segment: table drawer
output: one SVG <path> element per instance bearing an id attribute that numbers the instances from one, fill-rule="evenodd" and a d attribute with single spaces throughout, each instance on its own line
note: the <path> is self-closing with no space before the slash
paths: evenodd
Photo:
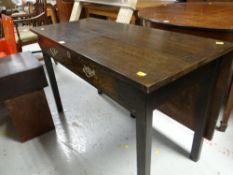
<path id="1" fill-rule="evenodd" d="M 119 96 L 119 86 L 117 78 L 114 76 L 108 76 L 112 73 L 105 68 L 98 65 L 92 61 L 87 59 L 80 55 L 75 53 L 75 52 L 68 50 L 59 45 L 47 40 L 43 41 L 42 40 L 40 44 L 41 44 L 43 49 L 43 53 L 47 54 L 52 57 L 54 58 L 54 60 L 60 63 L 67 68 L 76 74 L 80 77 L 88 82 L 98 89 L 103 91 L 105 93 L 110 95 L 114 98 L 118 98 Z"/>
<path id="2" fill-rule="evenodd" d="M 55 60 L 80 77 L 91 84 L 98 89 L 102 91 L 110 97 L 112 98 L 123 106 L 124 106 L 131 111 L 136 111 L 135 107 L 136 103 L 140 100 L 134 95 L 138 93 L 138 90 L 134 88 L 129 84 L 121 80 L 120 76 L 114 74 L 106 68 L 101 66 L 94 62 L 70 50 L 66 49 L 62 46 L 47 40 L 42 40 L 44 41 L 40 41 L 41 48 L 43 48 L 43 53 L 44 53 L 54 58 Z"/>

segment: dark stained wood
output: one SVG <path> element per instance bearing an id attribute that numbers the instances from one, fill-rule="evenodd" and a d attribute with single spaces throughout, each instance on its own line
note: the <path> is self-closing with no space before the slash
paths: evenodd
<path id="1" fill-rule="evenodd" d="M 138 14 L 141 19 L 143 19 L 143 23 L 148 26 L 160 29 L 199 36 L 211 38 L 222 41 L 222 40 L 227 41 L 233 42 L 233 26 L 231 21 L 233 21 L 233 10 L 232 12 L 233 3 L 229 2 L 200 2 L 198 3 L 186 3 L 172 4 L 149 8 L 140 10 L 139 14 Z M 211 108 L 209 112 L 209 128 L 213 128 L 216 123 L 216 119 L 217 111 L 220 111 L 219 107 L 221 106 L 226 89 L 224 88 L 229 87 L 229 79 L 227 75 L 232 73 L 231 66 L 232 64 L 230 60 L 222 64 L 222 71 L 219 75 L 221 77 L 217 83 L 216 89 L 214 92 L 214 99 L 217 99 L 212 101 Z M 162 110 L 166 113 L 170 115 L 183 116 L 184 119 L 186 115 L 185 111 L 181 112 L 184 108 L 178 102 L 184 97 L 177 97 L 181 99 L 169 103 L 164 106 Z M 221 123 L 220 130 L 224 131 L 226 128 L 230 113 L 232 108 L 229 102 L 232 101 L 231 95 L 228 95 L 228 103 L 226 103 L 226 108 L 224 114 L 223 119 Z M 209 138 L 213 136 L 210 132 L 206 131 Z M 229 91 L 229 94 L 233 93 Z M 231 88 L 233 85 L 231 83 Z"/>
<path id="2" fill-rule="evenodd" d="M 72 10 L 73 5 L 74 1 L 75 0 L 56 0 L 56 4 L 58 9 L 59 18 L 60 22 L 65 22 L 69 21 Z"/>
<path id="3" fill-rule="evenodd" d="M 139 0 L 137 1 L 136 10 L 138 10 L 154 6 L 158 6 L 162 4 L 174 3 L 174 1 L 172 0 Z"/>
<path id="4" fill-rule="evenodd" d="M 55 128 L 53 122 L 45 95 L 43 90 L 39 90 L 31 93 L 14 98 L 6 101 L 6 106 L 9 112 L 13 125 L 16 129 L 19 134 L 20 138 L 21 141 L 24 142 L 28 140 L 41 135 Z"/>
<path id="5" fill-rule="evenodd" d="M 170 4 L 154 7 L 145 8 L 139 11 L 139 17 L 144 19 L 153 23 L 157 23 L 161 24 L 172 25 L 183 27 L 186 27 L 202 29 L 209 29 L 213 30 L 214 29 L 218 30 L 231 31 L 233 30 L 233 26 L 232 22 L 233 16 L 232 7 L 233 9 L 233 3 L 229 2 L 230 3 L 224 2 L 226 3 L 217 2 L 213 3 L 203 2 L 201 3 L 178 3 Z"/>
<path id="6" fill-rule="evenodd" d="M 21 53 L 9 56 L 8 56 L 4 58 L 0 59 L 0 101 L 6 100 L 7 99 L 16 97 L 23 94 L 32 92 L 36 90 L 43 89 L 46 85 L 47 87 L 47 81 L 44 73 L 43 66 L 29 53 Z"/>
<path id="7" fill-rule="evenodd" d="M 144 97 L 146 99 L 141 100 L 141 103 L 137 103 L 139 104 L 137 109 L 136 114 L 138 116 L 136 119 L 136 129 L 137 149 L 138 154 L 137 163 L 137 167 L 138 165 L 137 171 L 137 175 L 148 175 L 150 174 L 151 158 L 151 151 L 152 137 L 152 133 L 153 109 L 151 105 L 150 104 L 150 98 Z"/>
<path id="8" fill-rule="evenodd" d="M 20 140 L 23 142 L 40 135 L 54 128 L 52 119 L 45 95 L 43 89 L 46 85 L 47 87 L 47 82 L 43 68 L 43 66 L 28 52 L 24 53 L 20 53 L 8 56 L 4 58 L 0 59 L 0 101 L 5 101 L 7 107 L 9 111 L 12 122 L 20 136 Z"/>
<path id="9" fill-rule="evenodd" d="M 186 85 L 179 93 L 174 94 L 171 99 L 166 102 L 158 107 L 158 109 L 168 115 L 190 128 L 194 129 L 195 127 L 196 106 L 197 96 L 198 92 L 202 85 L 201 85 L 199 81 L 197 81 L 194 85 L 190 86 Z M 230 75 L 233 55 L 231 53 L 229 56 L 222 61 L 220 65 L 220 69 L 215 85 L 214 91 L 212 95 L 212 99 L 210 105 L 210 107 L 208 113 L 207 127 L 205 133 L 206 138 L 211 139 L 213 136 L 214 132 L 213 132 L 216 125 L 217 120 L 220 109 L 223 102 L 226 91 L 226 87 L 228 86 L 230 77 L 228 76 Z M 187 119 L 187 114 L 189 114 L 189 116 Z M 204 75 L 207 72 L 203 72 Z"/>
<path id="10" fill-rule="evenodd" d="M 38 28 L 31 29 L 39 35 L 39 43 L 45 56 L 48 72 L 53 83 L 53 88 L 58 89 L 55 79 L 53 69 L 48 60 L 52 57 L 67 68 L 126 108 L 136 116 L 137 150 L 137 171 L 138 175 L 150 175 L 152 124 L 152 110 L 164 104 L 176 95 L 187 89 L 195 89 L 197 98 L 193 98 L 195 115 L 193 119 L 187 114 L 186 121 L 190 119 L 193 123 L 195 134 L 190 157 L 197 162 L 203 139 L 206 136 L 204 131 L 208 130 L 207 125 L 209 105 L 213 97 L 213 92 L 221 74 L 221 65 L 231 58 L 233 48 L 233 44 L 227 42 L 223 45 L 217 45 L 215 40 L 188 35 L 123 24 L 94 19 L 90 18 L 76 22 L 60 24 Z M 137 76 L 139 71 L 146 73 L 146 76 Z M 54 92 L 55 98 L 60 93 Z M 204 99 L 200 106 L 200 99 Z M 72 35 L 67 35 L 67 33 L 72 33 Z M 61 102 L 57 101 L 57 105 Z"/>
<path id="11" fill-rule="evenodd" d="M 131 48 L 127 50 L 121 47 L 114 47 L 116 54 L 110 57 L 115 57 L 114 58 L 114 63 L 117 64 L 117 60 L 123 58 L 122 62 L 126 62 L 125 58 L 127 58 L 124 52 L 132 57 L 137 58 L 136 62 L 141 66 L 139 67 L 134 67 L 134 73 L 131 69 L 130 75 L 134 75 L 134 81 L 140 80 L 147 81 L 151 81 L 147 79 L 142 79 L 136 75 L 137 70 L 147 71 L 151 71 L 151 76 L 145 78 L 151 78 L 151 80 L 156 81 L 157 78 L 161 78 L 164 81 L 166 81 L 166 76 L 167 70 L 177 70 L 174 66 L 175 57 L 174 53 L 177 49 L 177 58 L 183 57 L 184 65 L 191 59 L 195 60 L 201 58 L 200 47 L 198 51 L 195 47 L 198 47 L 198 42 L 203 43 L 202 54 L 209 50 L 215 49 L 219 47 L 219 45 L 216 45 L 215 41 L 212 41 L 212 45 L 207 48 L 205 43 L 201 40 L 194 42 L 188 46 L 184 46 L 182 45 L 185 49 L 179 47 L 180 44 L 192 40 L 192 36 L 184 35 L 182 39 L 178 38 L 174 33 L 165 33 L 159 30 L 157 36 L 152 35 L 150 29 L 144 29 L 149 33 L 145 34 L 143 33 L 146 38 L 141 41 L 142 32 L 136 33 L 131 33 L 129 37 L 134 39 L 127 40 L 127 31 L 119 36 L 116 31 L 112 31 L 108 30 L 109 26 L 104 23 L 102 24 L 98 24 L 99 30 L 93 25 L 89 24 L 88 26 L 84 23 L 85 31 L 75 32 L 76 28 L 73 22 L 70 27 L 65 24 L 63 25 L 65 30 L 69 29 L 71 31 L 65 31 L 74 34 L 71 36 L 60 36 L 59 39 L 63 41 L 67 41 L 71 38 L 72 43 L 68 42 L 64 45 L 70 49 L 70 55 L 74 55 L 73 51 L 77 50 L 83 53 L 83 49 L 94 57 L 97 54 L 93 46 L 89 47 L 89 42 L 85 41 L 85 42 L 78 41 L 79 45 L 74 46 L 73 41 L 74 38 L 78 38 L 81 36 L 88 39 L 93 38 L 95 43 L 90 45 L 104 45 L 100 53 L 106 53 L 104 48 L 113 47 L 113 41 L 107 37 L 99 39 L 96 35 L 96 33 L 100 33 L 103 35 L 110 35 L 114 39 L 118 39 L 122 41 L 127 43 L 132 42 L 142 49 L 142 51 L 136 54 L 133 53 L 134 48 L 130 45 Z M 189 98 L 187 98 L 187 94 L 191 94 L 189 89 L 187 92 L 183 91 L 182 94 L 178 94 L 174 102 L 166 102 L 170 104 L 165 106 L 164 105 L 159 109 L 170 116 L 176 117 L 177 120 L 189 127 L 193 129 L 194 127 L 194 122 L 190 119 L 194 118 L 195 114 L 193 111 L 195 111 L 194 107 L 190 110 L 191 107 Z M 218 97 L 214 98 L 218 100 L 213 100 L 212 108 L 215 112 L 210 112 L 210 118 L 208 122 L 209 127 L 207 129 L 205 134 L 206 138 L 211 139 L 213 135 L 213 129 L 216 125 L 216 119 L 219 114 L 215 110 L 220 111 L 220 106 L 219 102 L 222 102 L 222 98 L 226 88 L 222 89 L 224 84 L 227 84 L 229 77 L 224 73 L 221 79 L 221 84 L 220 88 L 216 89 L 215 94 L 222 94 Z M 165 64 L 163 65 L 159 62 L 150 64 L 150 67 L 143 68 L 143 64 L 146 64 L 151 58 L 160 57 L 165 59 L 169 58 L 170 68 Z M 59 51 L 57 58 L 67 57 L 67 51 L 61 48 L 62 47 L 55 46 L 55 43 L 49 43 L 48 42 L 42 45 L 47 45 L 47 47 L 52 47 Z M 127 75 L 128 65 L 125 65 L 125 67 L 121 66 L 114 66 L 114 68 L 122 69 L 125 68 L 125 72 L 124 75 Z M 50 39 L 52 39 L 56 42 L 59 42 L 58 38 L 54 38 L 58 35 L 51 32 Z M 144 59 L 148 61 L 144 62 L 141 58 L 143 54 L 149 56 Z M 99 56 L 101 59 L 104 58 L 109 57 L 109 55 L 104 54 Z M 156 41 L 161 41 L 162 39 L 162 44 L 167 47 L 158 47 L 161 43 L 157 43 Z M 148 82 L 143 88 L 145 89 L 152 82 Z M 144 42 L 149 38 L 151 38 L 149 44 Z M 158 48 L 160 49 L 160 54 L 155 53 Z M 195 91 L 192 95 L 192 99 L 196 97 Z M 180 101 L 185 101 L 187 106 L 183 105 Z M 185 115 L 190 112 L 190 116 L 188 119 Z M 86 31 L 91 29 L 96 31 L 91 33 L 91 32 Z M 176 65 L 178 66 L 182 65 L 182 61 L 179 61 L 180 63 Z M 145 46 L 151 47 L 152 45 L 156 46 L 152 49 Z M 176 44 L 170 45 L 166 44 L 171 42 Z M 165 77 L 158 77 L 162 73 L 166 73 L 162 75 Z M 58 30 L 56 26 L 55 27 L 51 30 Z M 228 67 L 232 64 L 224 64 Z M 155 82 L 157 86 L 161 82 Z M 222 70 L 226 71 L 230 69 L 223 69 Z M 45 31 L 41 33 L 49 32 L 50 31 Z M 115 26 L 115 30 L 119 30 Z M 178 45 L 177 41 L 181 41 Z M 118 72 L 123 70 L 115 70 Z M 179 102 L 175 106 L 173 104 Z M 193 58 L 194 53 L 196 58 Z M 42 40 L 41 43 L 45 43 Z M 110 62 L 109 65 L 113 65 Z M 158 64 L 157 66 L 152 64 Z M 71 68 L 71 65 L 67 66 Z M 79 72 L 82 72 L 81 68 Z M 172 74 L 175 72 L 169 72 Z M 146 89 L 145 91 L 151 91 Z M 131 30 L 129 28 L 128 32 Z M 130 65 L 131 67 L 135 65 Z M 165 111 L 165 107 L 167 108 Z M 107 30 L 103 29 L 106 28 Z M 184 109 L 189 108 L 186 110 Z"/>
<path id="12" fill-rule="evenodd" d="M 226 60 L 221 63 L 220 71 L 217 80 L 214 92 L 212 98 L 209 111 L 208 113 L 209 119 L 208 118 L 207 128 L 209 128 L 209 129 L 206 134 L 210 136 L 211 138 L 213 137 L 213 133 L 211 134 L 210 130 L 214 130 L 215 127 L 216 129 L 217 118 L 219 117 L 220 109 L 225 102 L 224 101 L 226 96 L 228 96 L 228 99 L 232 99 L 233 98 L 229 97 L 228 92 L 229 90 L 226 88 L 232 86 L 231 82 L 232 76 L 232 62 L 233 54 L 229 54 L 228 58 L 224 59 Z"/>
<path id="13" fill-rule="evenodd" d="M 224 132 L 226 130 L 228 123 L 228 122 L 230 118 L 233 107 L 233 99 L 232 101 L 233 97 L 233 82 L 231 82 L 231 87 L 229 91 L 229 97 L 226 102 L 226 103 L 225 107 L 226 106 L 224 111 L 223 116 L 220 127 L 219 126 L 219 130 Z"/>
<path id="14" fill-rule="evenodd" d="M 38 28 L 32 30 L 41 36 L 48 38 L 52 42 L 46 43 L 40 39 L 40 44 L 42 42 L 44 51 L 48 54 L 52 54 L 54 49 L 58 58 L 67 57 L 67 48 L 72 59 L 72 54 L 79 54 L 80 61 L 83 62 L 82 58 L 84 54 L 87 58 L 88 62 L 96 62 L 102 66 L 107 67 L 115 72 L 119 72 L 122 77 L 145 92 L 149 93 L 157 89 L 170 81 L 174 81 L 174 80 L 204 64 L 205 64 L 222 55 L 221 51 L 224 47 L 226 54 L 231 48 L 231 43 L 226 43 L 223 45 L 216 45 L 214 40 L 201 38 L 187 35 L 178 35 L 175 33 L 160 31 L 156 31 L 149 29 L 143 29 L 139 27 L 123 25 L 114 25 L 114 23 L 106 23 L 105 21 L 92 19 L 82 20 L 82 23 L 73 23 L 56 25 L 52 26 L 44 27 L 42 31 Z M 148 75 L 142 78 L 136 75 L 137 71 L 144 71 Z M 128 60 L 135 62 L 129 65 L 127 64 Z M 105 53 L 106 50 L 113 50 L 114 54 L 111 52 Z M 61 41 L 67 42 L 67 43 L 56 45 Z M 67 35 L 67 33 L 72 33 L 72 35 Z M 112 60 L 108 58 L 112 56 Z M 139 47 L 140 48 L 136 53 L 136 51 Z"/>
<path id="15" fill-rule="evenodd" d="M 54 96 L 56 102 L 57 108 L 59 112 L 63 112 L 63 109 L 60 96 L 58 88 L 56 84 L 57 84 L 54 72 L 52 68 L 52 63 L 50 57 L 49 59 L 49 55 L 43 54 L 44 60 L 45 60 L 45 64 L 47 69 L 49 78 L 52 88 Z"/>
<path id="16" fill-rule="evenodd" d="M 217 78 L 217 74 L 218 76 L 220 70 L 219 68 L 220 64 L 217 63 L 213 64 L 214 68 L 213 68 L 209 71 L 205 75 L 206 78 L 204 82 L 200 83 L 200 89 L 198 95 L 197 93 L 196 107 L 195 116 L 194 131 L 193 143 L 190 155 L 190 158 L 195 161 L 198 161 L 200 158 L 201 151 L 204 139 L 203 135 L 205 134 L 206 126 L 208 119 L 208 109 L 210 102 L 211 104 L 211 99 L 213 95 L 215 85 Z"/>
<path id="17" fill-rule="evenodd" d="M 201 29 L 195 28 L 195 30 L 192 28 L 186 28 L 182 26 L 183 27 L 176 27 L 171 25 L 151 23 L 148 20 L 145 25 L 151 27 L 164 30 L 181 33 L 192 34 L 190 35 L 200 36 L 204 37 L 211 38 L 222 41 L 227 41 L 231 42 L 233 41 L 233 37 L 231 33 L 232 32 L 226 31 L 221 31 L 223 30 L 216 31 L 208 29 Z"/>
<path id="18" fill-rule="evenodd" d="M 220 125 L 218 129 L 223 132 L 226 131 L 227 125 L 228 125 L 228 121 L 230 117 L 233 107 L 233 83 L 231 79 L 231 85 L 229 91 L 228 97 L 226 101 L 225 107 L 222 119 Z M 233 42 L 233 34 L 229 32 L 227 33 L 223 31 L 223 32 L 220 33 L 216 32 L 211 32 L 213 33 L 209 36 L 212 38 L 216 38 L 215 37 L 218 39 L 219 38 L 223 40 L 227 40 Z M 209 0 L 207 1 L 216 2 L 233 2 L 232 0 Z M 204 0 L 188 0 L 188 2 L 201 2 Z"/>

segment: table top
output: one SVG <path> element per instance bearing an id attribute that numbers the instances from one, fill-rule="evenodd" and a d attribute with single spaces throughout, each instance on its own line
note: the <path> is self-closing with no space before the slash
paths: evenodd
<path id="1" fill-rule="evenodd" d="M 150 7 L 155 6 L 165 5 L 171 3 L 175 3 L 175 0 L 138 0 L 137 2 L 136 9 L 139 10 L 141 9 Z"/>
<path id="2" fill-rule="evenodd" d="M 30 54 L 32 53 L 26 52 L 22 52 L 24 53 L 19 53 L 11 55 L 5 57 L 0 59 L 0 78 L 4 78 L 4 77 L 13 75 L 19 73 L 31 70 L 43 66 Z"/>
<path id="3" fill-rule="evenodd" d="M 121 24 L 103 20 L 88 18 L 90 19 L 84 19 L 77 22 L 59 24 L 33 28 L 32 31 L 38 34 L 40 38 L 48 39 L 56 43 L 62 47 L 76 53 L 77 54 L 107 69 L 112 73 L 125 80 L 147 93 L 149 93 L 169 83 L 207 63 L 225 54 L 233 49 L 233 43 L 216 44 L 215 40 L 171 32 L 147 28 L 131 25 Z"/>
<path id="4" fill-rule="evenodd" d="M 151 22 L 156 23 L 167 25 L 171 25 L 196 28 L 222 30 L 233 31 L 233 2 L 198 2 L 196 3 L 176 3 L 163 5 L 155 7 L 146 8 L 139 11 L 138 16 L 143 19 L 147 20 Z"/>

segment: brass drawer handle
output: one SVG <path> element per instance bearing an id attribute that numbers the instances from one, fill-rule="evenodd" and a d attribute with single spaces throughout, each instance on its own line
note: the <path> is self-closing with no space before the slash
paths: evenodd
<path id="1" fill-rule="evenodd" d="M 66 54 L 69 59 L 71 59 L 71 54 L 68 50 L 66 53 Z"/>
<path id="2" fill-rule="evenodd" d="M 83 71 L 85 74 L 87 78 L 91 78 L 91 77 L 95 76 L 95 70 L 94 70 L 89 67 L 85 65 L 84 64 Z"/>
<path id="3" fill-rule="evenodd" d="M 58 50 L 54 48 L 50 48 L 49 50 L 51 55 L 53 56 L 51 57 L 55 57 L 58 53 Z"/>

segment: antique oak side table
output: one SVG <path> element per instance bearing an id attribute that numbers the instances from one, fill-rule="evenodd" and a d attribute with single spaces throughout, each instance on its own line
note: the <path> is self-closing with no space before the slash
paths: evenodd
<path id="1" fill-rule="evenodd" d="M 39 43 L 42 49 L 51 84 L 57 105 L 58 111 L 63 112 L 62 105 L 51 61 L 52 57 L 67 68 L 126 108 L 136 116 L 137 163 L 137 175 L 150 175 L 152 131 L 152 111 L 164 103 L 185 90 L 195 89 L 195 97 L 190 107 L 196 112 L 194 118 L 187 115 L 186 117 L 193 121 L 194 138 L 190 156 L 194 161 L 198 160 L 204 138 L 208 129 L 206 125 L 208 105 L 212 97 L 212 93 L 215 89 L 216 84 L 222 76 L 221 66 L 231 60 L 233 52 L 233 44 L 227 42 L 223 45 L 216 44 L 215 40 L 171 32 L 151 29 L 132 25 L 120 24 L 108 21 L 88 18 L 77 22 L 65 23 L 35 28 L 31 30 L 39 35 Z"/>
<path id="2" fill-rule="evenodd" d="M 144 25 L 156 28 L 165 30 L 172 31 L 206 37 L 212 38 L 220 40 L 219 44 L 224 44 L 220 41 L 228 41 L 233 42 L 233 2 L 199 2 L 195 3 L 183 3 L 165 4 L 160 6 L 147 8 L 140 10 L 138 14 L 139 18 L 141 18 Z M 212 102 L 212 108 L 209 112 L 210 118 L 217 118 L 212 115 L 218 115 L 219 113 L 221 104 L 220 103 L 219 97 L 224 95 L 225 88 L 229 87 L 223 118 L 220 125 L 219 130 L 221 131 L 225 131 L 227 127 L 228 120 L 230 116 L 233 106 L 233 82 L 229 82 L 230 86 L 224 87 L 220 82 L 218 86 L 219 89 L 222 89 L 220 94 L 215 94 L 217 100 Z M 174 112 L 174 105 L 176 105 L 175 109 L 176 108 L 180 108 L 178 102 L 175 104 L 168 104 L 163 107 L 163 111 L 165 111 L 171 115 L 177 115 L 182 111 L 179 109 Z M 232 68 L 226 65 L 225 69 L 230 69 Z M 186 110 L 185 112 L 181 115 L 185 115 Z M 217 122 L 213 120 L 212 123 Z"/>

